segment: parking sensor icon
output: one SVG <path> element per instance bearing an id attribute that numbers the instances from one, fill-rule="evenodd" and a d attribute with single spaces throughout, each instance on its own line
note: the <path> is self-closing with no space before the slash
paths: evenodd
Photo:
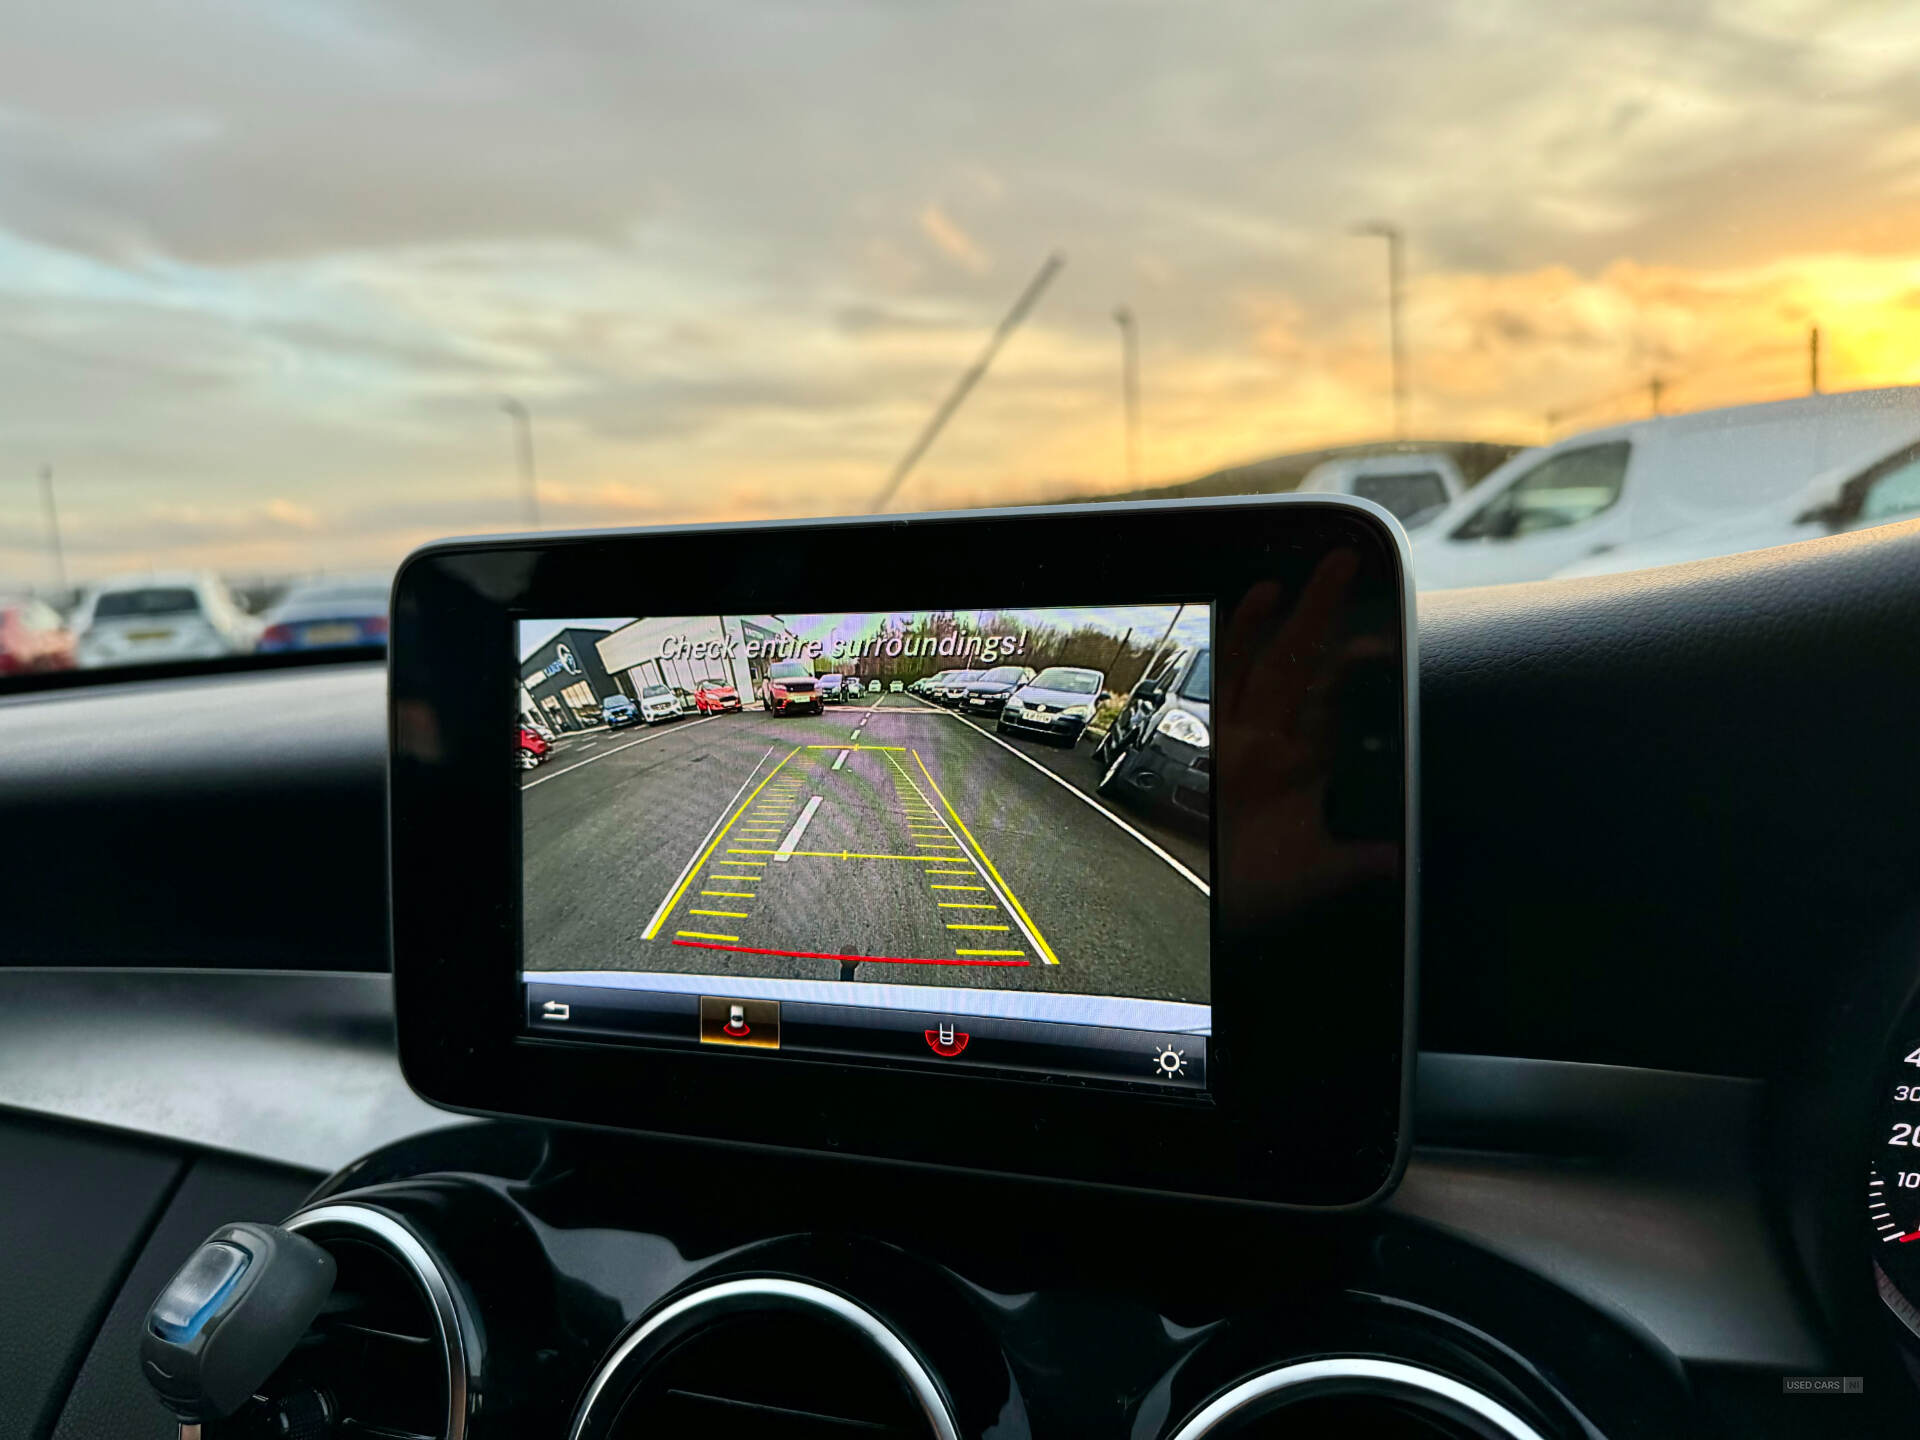
<path id="1" fill-rule="evenodd" d="M 958 1032 L 952 1024 L 944 1024 L 934 1029 L 928 1029 L 924 1032 L 927 1043 L 935 1054 L 947 1058 L 957 1056 L 965 1050 L 970 1038 L 968 1032 Z"/>

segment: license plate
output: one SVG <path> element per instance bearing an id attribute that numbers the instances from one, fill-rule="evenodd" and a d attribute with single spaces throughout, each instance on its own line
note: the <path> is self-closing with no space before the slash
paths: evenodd
<path id="1" fill-rule="evenodd" d="M 156 630 L 128 631 L 126 638 L 132 642 L 144 642 L 169 640 L 173 638 L 174 632 L 169 629 L 159 629 Z"/>
<path id="2" fill-rule="evenodd" d="M 304 642 L 310 645 L 325 645 L 348 644 L 358 639 L 360 629 L 354 624 L 326 624 L 310 626 L 304 630 Z"/>

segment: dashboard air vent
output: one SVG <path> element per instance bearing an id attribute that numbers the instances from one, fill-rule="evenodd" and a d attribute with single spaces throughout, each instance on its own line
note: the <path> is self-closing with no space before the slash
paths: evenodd
<path id="1" fill-rule="evenodd" d="M 634 1440 L 663 1435 L 700 1435 L 705 1440 L 928 1440 L 956 1440 L 957 1430 L 939 1385 L 899 1336 L 866 1310 L 834 1292 L 791 1280 L 728 1281 L 684 1297 L 651 1316 L 618 1347 L 591 1383 L 572 1433 L 575 1440 Z"/>
<path id="2" fill-rule="evenodd" d="M 465 1368 L 450 1290 L 437 1262 L 410 1231 L 386 1214 L 355 1204 L 326 1205 L 290 1220 L 286 1225 L 324 1247 L 338 1263 L 334 1293 L 290 1362 L 299 1379 L 328 1395 L 336 1418 L 333 1433 L 345 1440 L 463 1440 L 466 1408 Z"/>
<path id="3" fill-rule="evenodd" d="M 1541 1431 L 1514 1411 L 1484 1393 L 1441 1374 L 1404 1363 L 1356 1357 L 1303 1361 L 1255 1376 L 1219 1396 L 1174 1432 L 1172 1440 L 1385 1440 L 1544 1440 Z"/>

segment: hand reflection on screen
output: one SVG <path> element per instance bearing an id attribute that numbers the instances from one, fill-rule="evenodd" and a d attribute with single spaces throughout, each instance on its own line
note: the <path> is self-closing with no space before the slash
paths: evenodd
<path id="1" fill-rule="evenodd" d="M 1220 699 L 1224 722 L 1216 726 L 1220 771 L 1215 790 L 1221 809 L 1222 857 L 1230 878 L 1225 894 L 1233 923 L 1258 923 L 1396 873 L 1398 846 L 1384 839 L 1343 837 L 1330 821 L 1329 799 L 1338 766 L 1343 712 L 1357 668 L 1394 659 L 1394 644 L 1383 632 L 1355 632 L 1352 598 L 1361 563 L 1357 552 L 1343 547 L 1324 556 L 1287 612 L 1288 597 L 1277 581 L 1252 587 L 1231 618 L 1225 637 L 1230 687 Z"/>

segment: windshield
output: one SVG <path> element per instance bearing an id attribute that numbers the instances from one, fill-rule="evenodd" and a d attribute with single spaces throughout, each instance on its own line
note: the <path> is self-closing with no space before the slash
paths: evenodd
<path id="1" fill-rule="evenodd" d="M 1031 684 L 1031 688 L 1068 693 L 1093 695 L 1099 691 L 1101 676 L 1095 671 L 1066 668 L 1050 668 L 1040 672 Z"/>
<path id="2" fill-rule="evenodd" d="M 198 597 L 192 589 L 182 587 L 116 591 L 101 595 L 94 606 L 93 619 L 97 621 L 117 619 L 183 615 L 197 613 L 200 607 Z"/>
<path id="3" fill-rule="evenodd" d="M 769 668 L 769 677 L 776 680 L 813 679 L 813 672 L 806 662 L 790 660 L 775 661 Z"/>
<path id="4" fill-rule="evenodd" d="M 1198 654 L 1188 673 L 1178 686 L 1178 692 L 1182 697 L 1199 702 L 1210 702 L 1211 670 L 1211 651 L 1203 649 Z"/>
<path id="5" fill-rule="evenodd" d="M 668 698 L 672 693 L 668 686 L 658 684 L 644 686 L 641 693 L 643 698 Z"/>
<path id="6" fill-rule="evenodd" d="M 1023 672 L 1020 667 L 1007 666 L 990 669 L 979 677 L 980 683 L 1014 683 L 1020 680 Z"/>
<path id="7" fill-rule="evenodd" d="M 727 689 L 732 687 L 725 682 L 718 679 L 708 678 L 699 682 L 701 689 Z"/>
<path id="8" fill-rule="evenodd" d="M 45 600 L 66 624 L 189 612 L 190 597 L 142 611 L 141 575 L 212 572 L 260 619 L 330 574 L 388 574 L 412 547 L 448 535 L 1293 490 L 1320 466 L 1413 525 L 1414 580 L 1422 590 L 1552 580 L 1784 544 L 1920 515 L 1920 485 L 1852 483 L 1920 442 L 1920 367 L 1905 331 L 1920 257 L 1902 221 L 1920 112 L 1920 30 L 1907 9 L 1839 3 L 1486 7 L 1455 0 L 1316 6 L 1051 0 L 1001 7 L 719 1 L 696 7 L 260 4 L 24 8 L 6 32 L 5 205 L 0 210 L 0 379 L 13 404 L 11 481 L 0 489 L 0 589 Z M 222 612 L 198 655 L 338 644 L 324 624 L 268 640 Z M 885 567 L 917 548 L 878 537 L 806 564 Z M 154 653 L 96 644 L 76 664 L 156 663 Z M 939 556 L 990 573 L 1006 557 Z"/>

